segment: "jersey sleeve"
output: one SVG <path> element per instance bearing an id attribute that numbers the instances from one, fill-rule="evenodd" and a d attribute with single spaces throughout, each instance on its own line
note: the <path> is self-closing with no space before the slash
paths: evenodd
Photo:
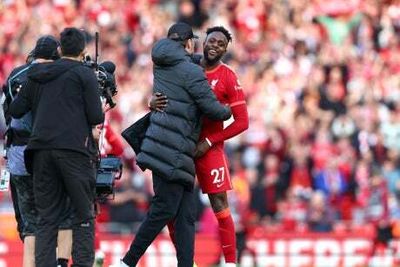
<path id="1" fill-rule="evenodd" d="M 238 105 L 244 105 L 246 104 L 245 97 L 242 86 L 241 85 L 236 75 L 233 71 L 227 71 L 227 72 L 225 80 L 226 91 L 228 102 L 231 107 L 231 108 Z"/>
<path id="2" fill-rule="evenodd" d="M 227 127 L 220 132 L 216 132 L 207 137 L 212 144 L 218 143 L 233 137 L 248 129 L 249 121 L 245 97 L 242 86 L 240 84 L 237 77 L 234 72 L 228 70 L 226 77 L 225 83 L 228 102 L 231 108 L 234 121 Z"/>

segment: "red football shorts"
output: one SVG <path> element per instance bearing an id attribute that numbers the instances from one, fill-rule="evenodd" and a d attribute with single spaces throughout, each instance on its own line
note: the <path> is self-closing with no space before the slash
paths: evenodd
<path id="1" fill-rule="evenodd" d="M 232 185 L 230 180 L 230 176 L 228 166 L 223 149 L 218 147 L 213 147 L 203 156 L 195 160 L 196 173 L 200 188 L 204 194 L 225 192 L 232 189 Z"/>

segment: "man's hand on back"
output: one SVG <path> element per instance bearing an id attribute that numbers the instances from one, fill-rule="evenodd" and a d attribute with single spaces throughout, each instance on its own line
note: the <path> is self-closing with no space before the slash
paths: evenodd
<path id="1" fill-rule="evenodd" d="M 149 103 L 149 108 L 154 111 L 163 112 L 167 106 L 168 100 L 166 96 L 160 93 L 157 93 L 153 94 Z"/>

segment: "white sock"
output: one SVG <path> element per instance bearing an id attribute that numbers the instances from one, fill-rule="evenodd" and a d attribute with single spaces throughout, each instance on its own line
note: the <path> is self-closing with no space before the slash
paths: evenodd
<path id="1" fill-rule="evenodd" d="M 236 263 L 225 263 L 225 267 L 236 267 Z"/>

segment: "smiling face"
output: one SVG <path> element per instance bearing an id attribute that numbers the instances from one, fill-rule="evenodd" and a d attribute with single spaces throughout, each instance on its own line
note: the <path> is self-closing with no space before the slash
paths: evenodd
<path id="1" fill-rule="evenodd" d="M 203 45 L 203 51 L 205 60 L 207 65 L 211 66 L 215 64 L 220 61 L 221 58 L 223 57 L 227 50 L 228 41 L 224 34 L 221 32 L 216 31 L 209 34 L 206 39 Z"/>

